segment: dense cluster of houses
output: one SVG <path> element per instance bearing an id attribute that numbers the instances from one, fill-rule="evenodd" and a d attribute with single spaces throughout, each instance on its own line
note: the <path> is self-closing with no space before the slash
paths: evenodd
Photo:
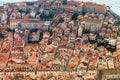
<path id="1" fill-rule="evenodd" d="M 90 2 L 85 2 L 67 1 L 67 4 L 64 4 L 64 0 L 60 1 L 62 0 L 48 1 L 38 0 L 38 2 L 31 3 L 23 2 L 12 3 L 4 4 L 2 9 L 0 11 L 0 34 L 4 36 L 4 38 L 0 38 L 0 79 L 7 80 L 33 80 L 37 79 L 38 80 L 90 80 L 96 80 L 98 77 L 99 70 L 110 69 L 115 69 L 120 68 L 120 61 L 119 59 L 120 55 L 119 51 L 120 49 L 119 44 L 120 46 L 120 38 L 117 36 L 118 26 L 114 26 L 115 20 L 114 16 L 110 12 L 105 5 L 98 4 Z M 49 14 L 53 15 L 54 11 L 56 11 L 51 21 L 45 21 L 50 16 Z M 98 42 L 104 43 L 104 41 L 108 41 L 107 45 L 98 46 Z M 111 52 L 107 47 L 111 48 L 116 47 L 114 52 Z M 76 20 L 72 19 L 75 16 L 75 12 L 77 12 Z"/>

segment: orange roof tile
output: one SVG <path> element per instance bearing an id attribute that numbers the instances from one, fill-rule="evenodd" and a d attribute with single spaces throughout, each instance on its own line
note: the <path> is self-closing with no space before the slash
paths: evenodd
<path id="1" fill-rule="evenodd" d="M 66 4 L 71 5 L 78 5 L 79 4 L 78 1 L 68 1 L 68 3 Z"/>
<path id="2" fill-rule="evenodd" d="M 15 38 L 14 41 L 14 46 L 19 46 L 23 47 L 24 45 L 24 41 L 23 37 L 18 37 L 20 38 Z"/>
<path id="3" fill-rule="evenodd" d="M 32 54 L 29 58 L 28 56 L 28 61 L 36 61 L 38 58 L 36 54 Z"/>
<path id="4" fill-rule="evenodd" d="M 4 80 L 7 80 L 12 79 L 12 76 L 8 75 L 5 75 L 4 78 Z"/>
<path id="5" fill-rule="evenodd" d="M 0 63 L 2 63 L 6 64 L 8 60 L 9 54 L 5 53 L 0 53 Z"/>
<path id="6" fill-rule="evenodd" d="M 10 23 L 14 22 L 23 23 L 39 23 L 43 22 L 38 19 L 13 19 L 9 21 L 11 22 Z"/>
<path id="7" fill-rule="evenodd" d="M 0 28 L 0 33 L 2 33 L 7 32 L 5 28 Z"/>
<path id="8" fill-rule="evenodd" d="M 38 44 L 26 44 L 24 50 L 24 52 L 29 52 L 30 50 L 33 51 L 37 51 L 38 47 Z"/>
<path id="9" fill-rule="evenodd" d="M 86 2 L 85 5 L 88 6 L 94 7 L 100 9 L 104 9 L 102 10 L 106 9 L 106 6 L 101 4 L 97 4 L 92 2 Z"/>

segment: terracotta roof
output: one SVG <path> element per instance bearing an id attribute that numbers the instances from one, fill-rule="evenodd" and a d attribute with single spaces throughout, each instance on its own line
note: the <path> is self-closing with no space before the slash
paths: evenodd
<path id="1" fill-rule="evenodd" d="M 78 1 L 68 1 L 67 4 L 70 5 L 78 5 L 79 4 Z"/>
<path id="2" fill-rule="evenodd" d="M 1 52 L 5 52 L 5 53 L 9 52 L 12 47 L 11 42 L 8 41 L 4 41 L 2 45 Z"/>
<path id="3" fill-rule="evenodd" d="M 16 2 L 15 5 L 22 6 L 22 7 L 28 5 L 26 3 L 22 2 Z"/>
<path id="4" fill-rule="evenodd" d="M 0 28 L 0 33 L 2 33 L 7 32 L 5 28 Z"/>
<path id="5" fill-rule="evenodd" d="M 4 80 L 7 80 L 12 79 L 12 76 L 8 75 L 4 75 Z"/>
<path id="6" fill-rule="evenodd" d="M 106 8 L 106 6 L 101 4 L 97 4 L 92 2 L 86 2 L 85 4 L 86 6 L 95 7 L 96 8 L 105 10 Z"/>
<path id="7" fill-rule="evenodd" d="M 38 58 L 36 54 L 32 54 L 29 58 L 28 56 L 28 61 L 37 61 Z"/>
<path id="8" fill-rule="evenodd" d="M 9 21 L 11 22 L 9 23 L 13 22 L 24 23 L 39 23 L 43 22 L 38 19 L 13 19 Z"/>
<path id="9" fill-rule="evenodd" d="M 23 52 L 23 48 L 19 47 L 15 47 L 11 50 L 14 51 L 19 51 Z"/>
<path id="10" fill-rule="evenodd" d="M 95 80 L 94 76 L 89 74 L 90 73 L 87 73 L 83 75 L 83 77 L 85 80 L 89 80 L 90 79 L 91 80 Z"/>
<path id="11" fill-rule="evenodd" d="M 56 15 L 53 20 L 56 21 L 58 21 L 61 17 L 62 14 L 60 12 L 58 15 L 57 13 L 57 17 Z"/>
<path id="12" fill-rule="evenodd" d="M 24 55 L 22 54 L 10 54 L 10 58 L 8 59 L 12 60 L 21 59 L 19 60 L 24 61 Z"/>
<path id="13" fill-rule="evenodd" d="M 7 32 L 7 36 L 6 40 L 11 41 L 12 43 L 13 39 L 13 33 L 11 32 Z"/>
<path id="14" fill-rule="evenodd" d="M 36 52 L 38 48 L 38 44 L 26 44 L 24 50 L 24 52 L 29 52 L 31 49 L 31 52 Z"/>
<path id="15" fill-rule="evenodd" d="M 23 37 L 18 37 L 20 38 L 14 38 L 14 46 L 20 47 L 24 47 L 24 41 Z"/>
<path id="16" fill-rule="evenodd" d="M 0 53 L 0 63 L 5 64 L 6 64 L 8 60 L 9 54 L 5 53 Z"/>
<path id="17" fill-rule="evenodd" d="M 68 35 L 71 37 L 76 37 L 76 34 L 72 33 Z"/>
<path id="18" fill-rule="evenodd" d="M 96 64 L 92 62 L 90 63 L 89 64 L 89 70 L 96 70 L 97 68 L 97 64 Z"/>

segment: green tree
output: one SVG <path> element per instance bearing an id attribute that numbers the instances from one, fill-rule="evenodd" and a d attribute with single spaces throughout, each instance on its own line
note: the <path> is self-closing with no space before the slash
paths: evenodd
<path id="1" fill-rule="evenodd" d="M 5 38 L 4 34 L 1 34 L 0 32 L 0 39 L 4 39 Z"/>
<path id="2" fill-rule="evenodd" d="M 64 18 L 60 18 L 59 22 L 62 23 L 64 22 Z"/>
<path id="3" fill-rule="evenodd" d="M 78 12 L 75 12 L 72 17 L 72 20 L 77 20 L 78 14 L 79 16 Z"/>

